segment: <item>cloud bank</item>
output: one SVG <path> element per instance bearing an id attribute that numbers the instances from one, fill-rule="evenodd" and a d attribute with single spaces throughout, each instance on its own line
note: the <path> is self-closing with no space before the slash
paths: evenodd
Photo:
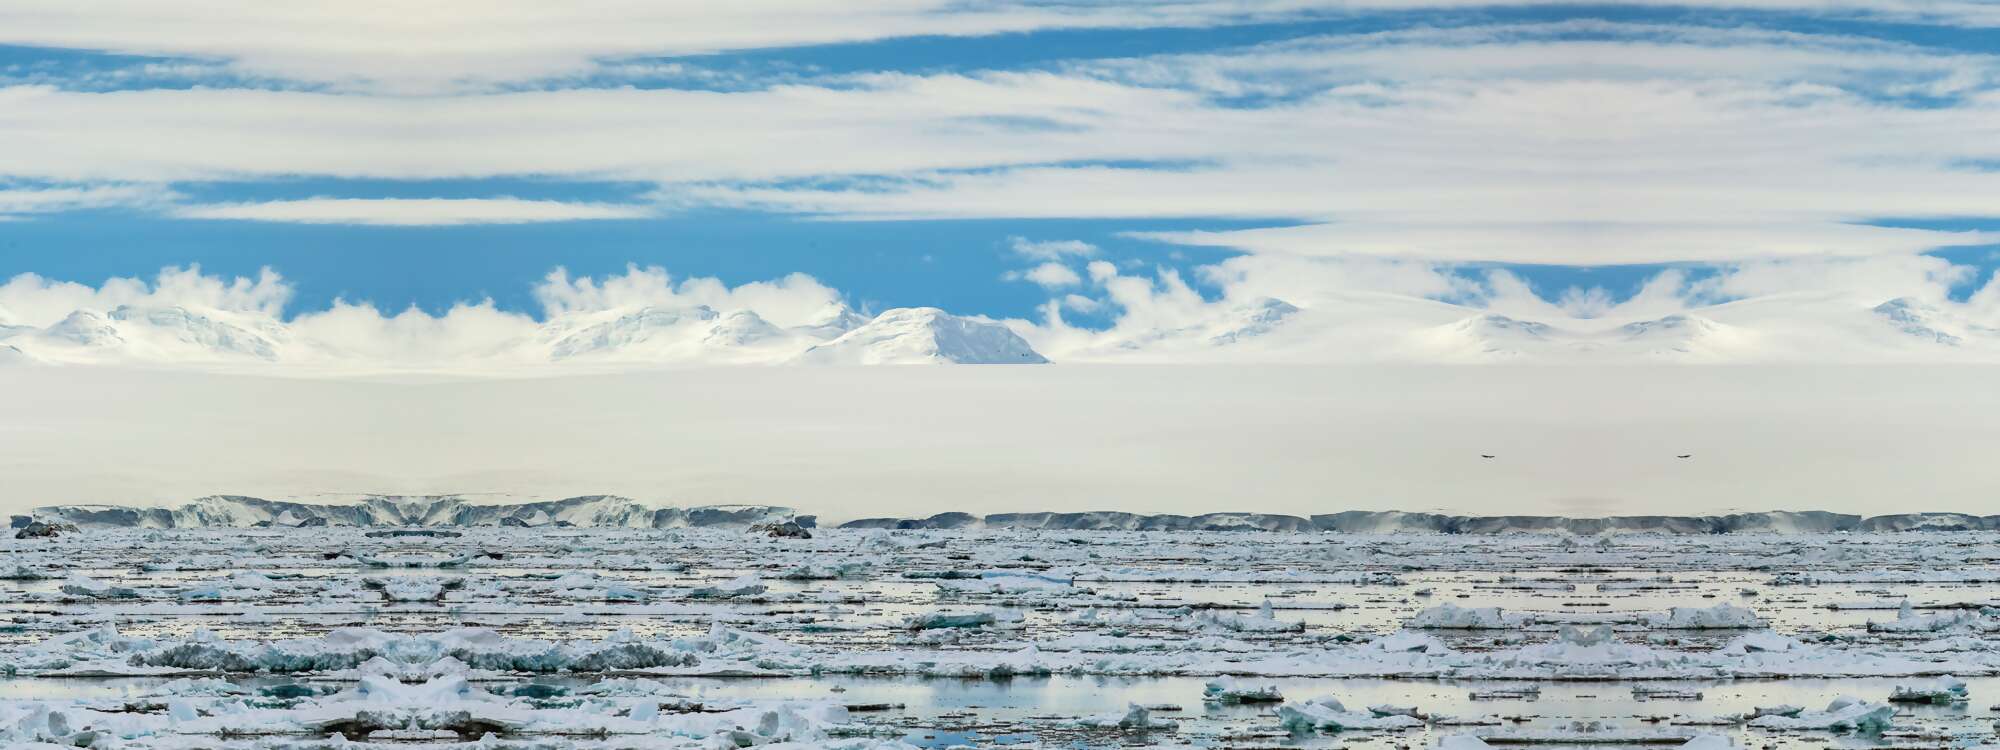
<path id="1" fill-rule="evenodd" d="M 0 342 L 14 367 L 133 365 L 339 376 L 417 373 L 476 376 L 587 373 L 665 367 L 833 362 L 993 364 L 1020 361 L 1160 363 L 1721 364 L 1808 362 L 2000 362 L 2000 286 L 1965 267 L 1930 256 L 1758 261 L 1699 276 L 1677 268 L 1660 271 L 1622 300 L 1599 288 L 1569 287 L 1549 297 L 1503 269 L 1472 275 L 1419 261 L 1246 255 L 1195 268 L 1192 278 L 1171 267 L 1120 267 L 1071 242 L 1062 253 L 1022 252 L 1016 282 L 1034 284 L 1049 296 L 1034 319 L 999 320 L 938 310 L 856 311 L 841 292 L 803 274 L 733 286 L 705 277 L 678 278 L 658 267 L 635 267 L 600 279 L 554 269 L 534 286 L 535 313 L 501 310 L 489 300 L 461 302 L 441 311 L 385 311 L 365 302 L 335 301 L 328 309 L 287 310 L 293 287 L 268 268 L 257 278 L 221 278 L 190 268 L 166 268 L 155 279 L 115 278 L 93 287 L 23 274 L 0 286 Z M 833 357 L 830 352 L 858 347 L 877 353 Z M 1977 282 L 1969 295 L 1952 291 Z"/>
<path id="2" fill-rule="evenodd" d="M 646 217 L 691 208 L 745 208 L 830 219 L 1161 218 L 1270 219 L 1286 227 L 1157 233 L 1155 239 L 1273 254 L 1584 265 L 1899 255 L 1998 241 L 1991 231 L 1882 224 L 1885 219 L 1994 217 L 2000 178 L 2000 59 L 1993 51 L 1830 30 L 1888 23 L 1983 25 L 1994 17 L 1987 4 L 1770 1 L 1694 4 L 1776 13 L 1739 26 L 1706 26 L 1607 12 L 1647 7 L 1551 5 L 1545 21 L 1423 21 L 1407 3 L 892 4 L 872 9 L 804 2 L 687 11 L 623 5 L 562 10 L 485 4 L 454 19 L 453 45 L 399 43 L 432 36 L 431 20 L 381 10 L 283 11 L 219 1 L 201 6 L 229 23 L 195 23 L 196 13 L 123 4 L 90 12 L 32 2 L 0 16 L 0 41 L 54 48 L 197 57 L 286 83 L 94 88 L 54 80 L 0 87 L 0 177 L 40 188 L 0 193 L 0 213 L 32 215 L 115 202 L 196 219 L 397 225 L 544 222 Z M 1328 15 L 1379 20 L 1383 31 L 1308 34 L 1193 53 L 1162 49 L 1126 58 L 1079 57 L 1019 66 L 739 72 L 732 86 L 708 88 L 620 78 L 631 58 L 941 35 L 983 36 L 1039 29 L 1142 28 L 1296 22 Z M 414 182 L 521 178 L 632 181 L 652 188 L 632 204 L 513 198 L 329 196 L 211 202 L 174 197 L 176 185 L 300 177 Z M 1417 4 L 1440 13 L 1479 8 L 1476 2 Z"/>

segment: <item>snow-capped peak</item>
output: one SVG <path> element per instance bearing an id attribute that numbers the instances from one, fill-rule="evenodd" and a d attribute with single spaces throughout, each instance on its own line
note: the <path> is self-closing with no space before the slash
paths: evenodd
<path id="1" fill-rule="evenodd" d="M 870 319 L 854 311 L 845 304 L 835 302 L 828 305 L 816 314 L 810 317 L 809 322 L 793 329 L 818 341 L 827 341 L 868 323 Z"/>
<path id="2" fill-rule="evenodd" d="M 1481 313 L 1429 330 L 1424 337 L 1431 348 L 1444 350 L 1449 356 L 1478 360 L 1513 359 L 1531 355 L 1552 345 L 1552 339 L 1561 332 L 1548 324 L 1518 319 L 1494 313 Z"/>
<path id="3" fill-rule="evenodd" d="M 884 312 L 868 323 L 825 343 L 810 348 L 800 355 L 799 361 L 830 364 L 1039 364 L 1048 362 L 1015 333 L 999 323 L 977 318 L 955 316 L 936 308 L 897 308 Z"/>
<path id="4" fill-rule="evenodd" d="M 1948 346 L 1958 346 L 1964 343 L 1963 328 L 1952 320 L 1939 308 L 1908 297 L 1892 299 L 1874 307 L 1872 311 L 1893 325 L 1902 333 L 1926 341 Z"/>
<path id="5" fill-rule="evenodd" d="M 53 360 L 90 362 L 103 359 L 145 361 L 183 361 L 276 360 L 288 334 L 283 325 L 261 313 L 242 312 L 198 311 L 178 306 L 120 306 L 106 313 L 78 309 L 49 327 L 11 337 L 24 352 L 45 353 Z"/>

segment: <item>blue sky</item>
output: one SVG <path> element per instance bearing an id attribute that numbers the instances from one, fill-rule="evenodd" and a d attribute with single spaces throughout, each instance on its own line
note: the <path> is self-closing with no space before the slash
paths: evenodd
<path id="1" fill-rule="evenodd" d="M 1230 258 L 1296 258 L 1344 279 L 1429 277 L 1359 289 L 1474 305 L 1505 294 L 1487 282 L 1500 270 L 1548 302 L 1592 287 L 1623 303 L 1671 268 L 1698 285 L 1747 264 L 1869 264 L 1879 275 L 1802 271 L 1800 285 L 1849 278 L 1871 295 L 1920 276 L 1940 300 L 1969 301 L 1994 270 L 2000 206 L 1978 196 L 2000 186 L 1991 119 L 2000 90 L 2000 23 L 1985 5 L 1932 6 L 1891 1 L 1822 4 L 1805 13 L 1784 2 L 1662 4 L 1326 4 L 945 5 L 861 16 L 810 1 L 772 17 L 708 18 L 511 18 L 502 6 L 464 28 L 458 45 L 435 53 L 398 47 L 399 27 L 370 40 L 366 22 L 242 9 L 212 28 L 162 23 L 141 3 L 96 18 L 38 6 L 0 20 L 0 140 L 1 279 L 24 273 L 87 284 L 194 263 L 215 276 L 249 276 L 268 266 L 290 280 L 293 310 L 320 310 L 338 299 L 442 313 L 457 302 L 491 298 L 501 309 L 536 313 L 533 287 L 552 267 L 603 277 L 635 264 L 737 284 L 804 272 L 837 289 L 858 309 L 924 305 L 1002 318 L 1031 318 L 1061 295 L 1081 295 L 1070 321 L 1109 327 L 1121 313 L 1109 290 L 1049 288 L 1017 278 L 1030 265 L 1014 242 L 1080 240 L 1129 275 L 1174 273 L 1210 302 L 1252 295 L 1252 281 L 1213 271 Z M 1393 263 L 1398 274 L 1353 273 L 1341 263 Z M 1706 302 L 1786 289 L 1707 291 Z M 275 31 L 302 32 L 280 48 L 255 41 Z M 1902 128 L 1909 142 L 1883 143 L 1870 134 Z M 1926 257 L 1960 269 L 1941 277 Z"/>

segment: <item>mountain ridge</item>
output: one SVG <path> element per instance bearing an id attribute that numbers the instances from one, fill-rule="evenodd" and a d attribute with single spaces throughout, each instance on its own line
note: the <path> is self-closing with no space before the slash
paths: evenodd
<path id="1" fill-rule="evenodd" d="M 789 507 L 758 505 L 656 506 L 633 499 L 609 495 L 586 495 L 555 500 L 477 505 L 457 495 L 409 496 L 373 495 L 354 503 L 310 503 L 216 494 L 176 507 L 143 507 L 112 505 L 74 505 L 46 506 L 33 509 L 27 517 L 94 527 L 181 528 L 327 525 L 455 527 L 512 525 L 539 526 L 567 525 L 591 527 L 672 528 L 695 526 L 742 526 L 789 521 L 812 525 L 811 516 L 799 516 Z"/>
<path id="2" fill-rule="evenodd" d="M 997 529 L 1071 531 L 1254 531 L 1300 533 L 1441 533 L 1452 534 L 1567 533 L 1585 535 L 1616 533 L 1722 534 L 1727 533 L 1808 533 L 2000 530 L 2000 516 L 1956 513 L 1911 513 L 1867 516 L 1819 511 L 1773 511 L 1691 516 L 1647 515 L 1590 518 L 1526 515 L 1477 516 L 1395 511 L 1346 511 L 1306 516 L 1241 512 L 1190 515 L 1099 512 L 941 513 L 923 518 L 860 518 L 837 525 L 846 529 Z M 792 521 L 811 528 L 817 519 L 780 505 L 661 506 L 615 495 L 585 495 L 554 500 L 480 504 L 457 495 L 369 496 L 352 503 L 311 503 L 215 494 L 173 508 L 102 505 L 46 505 L 14 518 L 72 523 L 82 527 L 186 528 L 318 525 L 456 527 L 512 525 L 647 528 L 746 526 Z"/>

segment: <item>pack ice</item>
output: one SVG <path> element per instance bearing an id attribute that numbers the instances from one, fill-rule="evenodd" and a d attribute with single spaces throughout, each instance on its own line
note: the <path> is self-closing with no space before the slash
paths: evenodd
<path id="1" fill-rule="evenodd" d="M 1972 746 L 1991 741 L 2000 665 L 2000 534 L 1983 528 L 1748 528 L 1687 532 L 1679 522 L 1630 529 L 1532 520 L 1503 525 L 1473 518 L 1386 528 L 1351 515 L 1334 524 L 1227 513 L 1199 522 L 1098 515 L 989 517 L 972 523 L 822 525 L 779 506 L 664 508 L 613 496 L 489 505 L 444 495 L 312 504 L 217 496 L 172 509 L 65 506 L 36 510 L 0 543 L 0 742 L 9 747 L 180 748 L 860 748 L 1193 746 L 1408 747 L 1755 747 Z"/>

